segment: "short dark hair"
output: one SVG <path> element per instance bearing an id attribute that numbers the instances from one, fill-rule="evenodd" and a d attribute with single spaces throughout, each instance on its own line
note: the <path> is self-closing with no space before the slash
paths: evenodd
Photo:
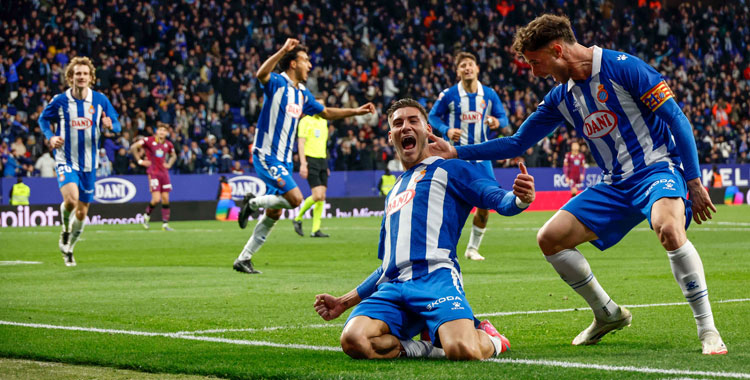
<path id="1" fill-rule="evenodd" d="M 476 57 L 472 54 L 468 52 L 459 52 L 456 56 L 454 62 L 455 69 L 456 67 L 457 69 L 459 65 L 463 60 L 467 59 L 470 59 L 477 63 L 477 61 Z"/>
<path id="2" fill-rule="evenodd" d="M 285 54 L 284 55 L 279 62 L 279 67 L 282 72 L 288 70 L 290 66 L 292 61 L 296 60 L 299 52 L 307 52 L 307 48 L 300 45 L 298 45 L 290 51 Z"/>
<path id="3" fill-rule="evenodd" d="M 536 51 L 543 47 L 553 40 L 560 39 L 567 43 L 572 44 L 577 42 L 571 26 L 570 20 L 564 16 L 558 16 L 550 14 L 545 14 L 536 18 L 527 25 L 518 29 L 515 35 L 512 47 L 517 53 L 522 54 L 527 51 Z"/>
<path id="4" fill-rule="evenodd" d="M 420 103 L 415 100 L 411 98 L 404 98 L 393 102 L 387 111 L 387 119 L 390 125 L 390 118 L 395 111 L 402 108 L 413 107 L 418 109 L 424 118 L 426 123 L 428 119 L 428 115 L 426 110 Z"/>

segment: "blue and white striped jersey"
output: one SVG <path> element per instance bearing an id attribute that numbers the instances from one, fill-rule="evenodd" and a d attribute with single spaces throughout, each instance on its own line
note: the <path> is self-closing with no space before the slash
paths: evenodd
<path id="1" fill-rule="evenodd" d="M 524 211 L 516 205 L 515 195 L 500 188 L 494 180 L 488 178 L 473 165 L 461 160 L 447 160 L 437 157 L 429 157 L 402 174 L 386 198 L 385 212 L 381 226 L 378 256 L 383 263 L 358 289 L 359 297 L 364 298 L 373 292 L 378 284 L 390 281 L 406 281 L 424 276 L 439 268 L 453 268 L 460 274 L 460 269 L 456 254 L 456 248 L 465 220 L 474 206 L 486 209 L 494 209 L 503 215 L 514 215 Z"/>
<path id="2" fill-rule="evenodd" d="M 625 53 L 603 49 L 593 46 L 592 74 L 588 79 L 579 81 L 570 80 L 565 84 L 558 85 L 549 92 L 537 109 L 523 124 L 517 133 L 511 137 L 494 140 L 482 146 L 457 147 L 458 156 L 463 159 L 479 159 L 487 157 L 498 159 L 515 157 L 548 134 L 565 121 L 576 127 L 577 133 L 585 139 L 596 162 L 603 169 L 602 182 L 610 184 L 617 184 L 628 179 L 638 180 L 657 167 L 681 168 L 685 162 L 684 174 L 687 181 L 700 176 L 695 145 L 689 123 L 675 102 L 673 94 L 660 74 L 650 66 L 638 58 Z"/>
<path id="3" fill-rule="evenodd" d="M 38 121 L 41 128 L 46 138 L 49 139 L 54 136 L 61 136 L 64 140 L 64 145 L 53 152 L 57 165 L 67 165 L 73 170 L 87 172 L 95 171 L 98 166 L 98 151 L 101 134 L 101 119 L 104 114 L 111 119 L 113 132 L 120 132 L 121 126 L 118 120 L 119 116 L 106 96 L 99 92 L 89 89 L 86 98 L 82 100 L 74 99 L 71 88 L 63 93 L 56 95 L 44 109 Z M 57 123 L 54 133 L 50 127 L 50 123 Z"/>
<path id="4" fill-rule="evenodd" d="M 508 120 L 505 109 L 496 92 L 490 88 L 479 83 L 477 93 L 468 93 L 464 88 L 461 81 L 448 89 L 443 90 L 431 109 L 428 117 L 430 125 L 440 131 L 445 139 L 450 141 L 447 137 L 447 131 L 451 128 L 462 129 L 462 135 L 459 141 L 454 144 L 458 146 L 481 143 L 488 140 L 488 127 L 485 123 L 487 115 L 493 116 L 498 119 L 501 128 L 508 125 Z"/>
<path id="5" fill-rule="evenodd" d="M 312 94 L 300 83 L 298 88 L 293 87 L 291 79 L 285 74 L 271 73 L 270 79 L 264 86 L 264 94 L 265 98 L 256 130 L 254 148 L 260 155 L 274 157 L 281 162 L 290 163 L 292 159 L 293 147 L 296 140 L 296 132 L 299 121 L 303 113 L 309 115 L 315 115 L 323 111 L 324 106 L 317 102 Z"/>

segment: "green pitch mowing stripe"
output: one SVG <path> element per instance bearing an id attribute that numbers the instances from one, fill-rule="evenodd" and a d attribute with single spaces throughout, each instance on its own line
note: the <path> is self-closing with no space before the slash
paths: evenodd
<path id="1" fill-rule="evenodd" d="M 586 243 L 580 247 L 600 282 L 618 304 L 645 306 L 633 309 L 633 326 L 608 336 L 595 346 L 575 347 L 569 343 L 593 318 L 584 301 L 565 284 L 544 259 L 536 244 L 536 233 L 552 213 L 535 212 L 507 218 L 492 214 L 480 251 L 488 260 L 481 262 L 466 261 L 463 256 L 472 222 L 466 224 L 458 250 L 468 300 L 476 313 L 485 315 L 511 340 L 512 350 L 498 361 L 464 363 L 420 360 L 354 361 L 339 350 L 339 334 L 347 313 L 331 323 L 323 323 L 311 306 L 318 293 L 343 294 L 357 285 L 381 263 L 376 257 L 380 218 L 323 219 L 322 230 L 331 234 L 329 240 L 297 237 L 289 220 L 280 220 L 253 262 L 264 274 L 253 276 L 234 272 L 230 266 L 249 237 L 253 226 L 241 231 L 236 224 L 211 221 L 173 223 L 176 232 L 144 231 L 140 225 L 89 225 L 76 249 L 77 268 L 64 267 L 57 246 L 59 227 L 0 229 L 0 261 L 35 261 L 43 264 L 0 266 L 0 320 L 31 325 L 97 328 L 102 332 L 0 325 L 0 357 L 26 358 L 49 361 L 104 366 L 157 373 L 179 373 L 230 378 L 375 379 L 519 379 L 542 378 L 567 379 L 611 378 L 656 379 L 750 374 L 750 302 L 720 302 L 748 299 L 750 261 L 747 257 L 750 208 L 722 206 L 712 222 L 691 226 L 688 235 L 702 256 L 716 323 L 729 350 L 728 356 L 701 356 L 692 313 L 671 273 L 667 255 L 646 223 L 639 225 L 620 244 L 602 253 Z M 323 347 L 333 351 L 318 351 L 310 347 Z M 584 312 L 551 312 L 558 310 L 580 310 Z"/>

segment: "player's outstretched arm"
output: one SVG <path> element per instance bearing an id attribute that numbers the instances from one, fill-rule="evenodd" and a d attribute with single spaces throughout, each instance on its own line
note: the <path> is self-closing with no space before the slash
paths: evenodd
<path id="1" fill-rule="evenodd" d="M 343 118 L 371 113 L 375 114 L 376 112 L 375 106 L 371 103 L 368 103 L 357 108 L 343 108 L 325 107 L 320 114 L 323 118 L 330 120 L 334 120 Z"/>
<path id="2" fill-rule="evenodd" d="M 355 289 L 340 297 L 335 297 L 328 294 L 322 294 L 316 295 L 314 305 L 313 305 L 316 311 L 324 320 L 329 321 L 338 317 L 345 311 L 361 302 L 361 299 L 358 294 L 356 289 Z"/>

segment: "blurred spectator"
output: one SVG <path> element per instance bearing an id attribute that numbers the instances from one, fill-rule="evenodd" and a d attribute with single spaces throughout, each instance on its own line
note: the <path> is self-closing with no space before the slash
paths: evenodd
<path id="1" fill-rule="evenodd" d="M 39 172 L 41 177 L 51 178 L 56 176 L 55 168 L 56 166 L 55 161 L 52 157 L 49 151 L 45 151 L 35 163 L 35 167 Z"/>
<path id="2" fill-rule="evenodd" d="M 10 2 L 15 18 L 4 20 L 0 33 L 0 139 L 8 138 L 27 167 L 42 155 L 43 138 L 37 124 L 38 108 L 51 100 L 49 95 L 64 90 L 63 69 L 74 55 L 98 57 L 96 89 L 107 95 L 121 115 L 122 135 L 108 137 L 102 142 L 116 173 L 131 166 L 118 167 L 118 147 L 128 148 L 135 137 L 152 135 L 157 122 L 171 126 L 173 143 L 188 144 L 193 155 L 178 165 L 180 172 L 204 172 L 223 169 L 224 146 L 216 143 L 225 138 L 232 160 L 248 162 L 256 124 L 264 101 L 255 73 L 263 61 L 291 35 L 300 39 L 308 47 L 313 67 L 306 85 L 334 108 L 374 102 L 379 115 L 336 121 L 328 152 L 330 166 L 338 170 L 385 167 L 393 155 L 378 139 L 388 135 L 383 112 L 394 98 L 409 96 L 429 105 L 438 97 L 435 89 L 450 87 L 456 80 L 451 64 L 455 50 L 472 50 L 479 60 L 481 82 L 495 89 L 509 111 L 510 125 L 501 134 L 513 134 L 555 82 L 532 77 L 528 65 L 509 49 L 516 29 L 532 16 L 547 12 L 568 15 L 581 45 L 627 51 L 652 64 L 663 74 L 693 125 L 701 163 L 729 163 L 747 160 L 747 135 L 750 130 L 750 24 L 746 1 L 707 2 L 620 2 L 615 12 L 610 1 L 584 0 L 550 2 L 540 0 L 479 2 L 460 0 L 445 4 L 432 2 L 416 10 L 411 2 L 388 0 L 377 2 L 343 2 L 337 6 L 322 0 L 307 0 L 291 7 L 277 2 L 226 2 L 151 2 L 131 4 L 123 0 L 107 2 Z M 561 128 L 524 157 L 530 165 L 559 166 L 573 137 Z M 375 164 L 357 162 L 356 158 L 372 154 Z M 203 141 L 209 134 L 217 138 L 213 146 Z M 357 142 L 365 130 L 365 149 Z"/>

